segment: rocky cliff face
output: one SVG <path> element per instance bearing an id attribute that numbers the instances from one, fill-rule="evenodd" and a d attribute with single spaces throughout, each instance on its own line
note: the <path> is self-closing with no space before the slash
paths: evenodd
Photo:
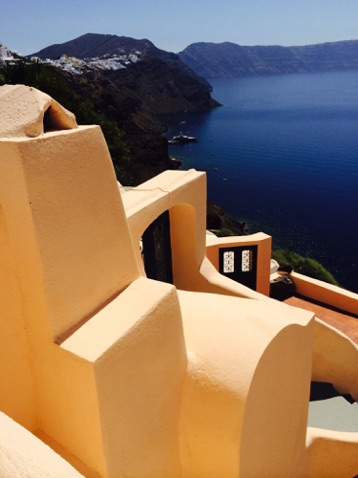
<path id="1" fill-rule="evenodd" d="M 227 42 L 218 44 L 210 43 L 194 43 L 178 54 L 180 58 L 195 71 L 207 79 L 216 78 L 232 78 L 246 76 L 317 72 L 358 69 L 358 41 L 343 41 L 313 45 L 292 47 L 272 46 L 242 46 Z"/>

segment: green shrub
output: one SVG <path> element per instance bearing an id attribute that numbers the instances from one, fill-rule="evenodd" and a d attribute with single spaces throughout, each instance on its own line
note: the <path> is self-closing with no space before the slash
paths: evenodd
<path id="1" fill-rule="evenodd" d="M 292 251 L 288 250 L 277 250 L 272 252 L 272 258 L 276 260 L 280 264 L 288 264 L 293 267 L 294 271 L 325 282 L 335 285 L 339 285 L 338 283 L 331 273 L 324 268 L 319 262 L 314 259 L 304 257 Z"/>
<path id="2" fill-rule="evenodd" d="M 215 234 L 218 236 L 216 237 L 222 237 L 233 236 L 235 235 L 233 231 L 232 231 L 228 228 L 222 227 L 224 228 L 219 229 Z"/>

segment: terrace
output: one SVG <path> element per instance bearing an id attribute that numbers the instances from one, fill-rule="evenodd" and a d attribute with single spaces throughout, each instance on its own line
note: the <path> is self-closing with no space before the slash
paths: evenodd
<path id="1" fill-rule="evenodd" d="M 357 316 L 337 310 L 326 305 L 319 304 L 301 297 L 294 296 L 285 300 L 287 304 L 307 310 L 313 311 L 317 317 L 349 337 L 353 341 L 358 345 L 358 320 Z"/>

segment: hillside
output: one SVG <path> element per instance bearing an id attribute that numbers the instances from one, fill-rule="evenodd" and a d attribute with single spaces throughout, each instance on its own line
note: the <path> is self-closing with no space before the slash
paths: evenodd
<path id="1" fill-rule="evenodd" d="M 178 54 L 181 59 L 197 73 L 207 79 L 218 78 L 233 78 L 237 77 L 282 74 L 336 71 L 354 69 L 358 69 L 358 40 L 327 43 L 314 45 L 286 47 L 278 46 L 241 46 L 233 43 L 227 42 L 217 44 L 213 43 L 194 43 Z"/>
<path id="2" fill-rule="evenodd" d="M 146 39 L 140 40 L 123 36 L 88 33 L 68 42 L 50 46 L 29 56 L 49 60 L 55 65 L 68 70 L 74 74 L 87 75 L 94 72 L 103 74 L 124 91 L 126 97 L 134 98 L 153 113 L 164 113 L 188 110 L 206 110 L 218 105 L 211 97 L 212 87 L 206 80 L 195 73 L 175 54 L 166 52 L 155 47 L 153 43 Z"/>
<path id="3" fill-rule="evenodd" d="M 119 180 L 133 184 L 138 184 L 169 168 L 175 168 L 179 165 L 169 158 L 167 140 L 164 136 L 165 126 L 158 119 L 159 114 L 184 111 L 205 111 L 219 105 L 211 96 L 212 87 L 206 80 L 196 74 L 175 55 L 156 48 L 153 43 L 146 39 L 141 40 L 120 36 L 88 33 L 73 40 L 60 44 L 50 46 L 29 56 L 33 60 L 55 68 L 71 87 L 76 94 L 92 104 L 95 111 L 102 114 L 124 132 L 123 139 L 128 149 L 129 160 L 123 172 L 123 162 L 116 169 Z"/>

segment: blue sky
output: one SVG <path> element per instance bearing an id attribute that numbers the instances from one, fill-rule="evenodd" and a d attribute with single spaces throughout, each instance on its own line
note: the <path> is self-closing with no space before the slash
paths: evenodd
<path id="1" fill-rule="evenodd" d="M 343 40 L 358 39 L 358 0 L 164 0 L 35 0 L 0 0 L 0 42 L 21 54 L 30 54 L 52 44 L 71 40 L 85 33 L 107 33 L 149 39 L 158 47 L 168 51 L 179 52 L 191 43 L 201 41 L 218 43 L 228 41 L 244 45 L 301 45 Z"/>

